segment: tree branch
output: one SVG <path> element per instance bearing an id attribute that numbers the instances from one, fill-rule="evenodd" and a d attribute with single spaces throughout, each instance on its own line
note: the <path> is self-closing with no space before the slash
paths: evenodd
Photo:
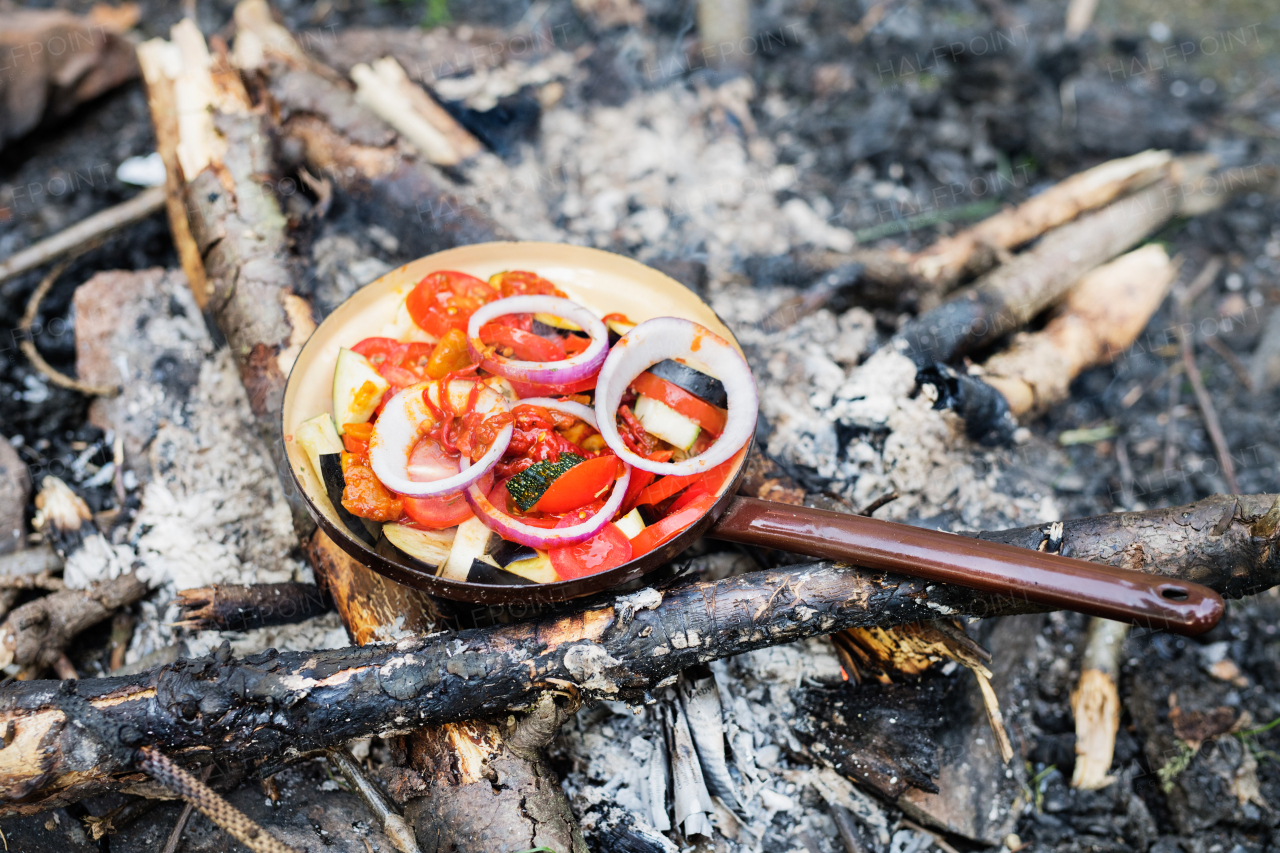
<path id="1" fill-rule="evenodd" d="M 529 706 L 548 689 L 579 693 L 583 698 L 639 700 L 659 682 L 694 664 L 853 627 L 882 626 L 961 615 L 987 617 L 1032 611 L 1037 608 L 1019 600 L 823 562 L 743 575 L 714 582 L 687 581 L 663 592 L 648 590 L 528 623 L 442 634 L 357 649 L 279 654 L 272 651 L 238 661 L 224 651 L 209 658 L 182 661 L 135 677 L 83 680 L 78 691 L 122 726 L 133 726 L 157 746 L 200 762 L 226 756 L 261 762 L 265 773 L 308 753 L 355 738 L 479 718 Z M 1280 558 L 1275 547 L 1280 524 L 1280 501 L 1260 496 L 1216 496 L 1187 506 L 1109 515 L 1065 523 L 1062 536 L 1062 553 L 1200 582 L 1234 597 L 1280 584 Z M 35 812 L 130 783 L 122 768 L 53 708 L 57 681 L 12 682 L 0 690 L 0 796 L 3 814 Z M 1050 536 L 1048 527 L 978 534 L 988 539 L 1035 549 Z"/>

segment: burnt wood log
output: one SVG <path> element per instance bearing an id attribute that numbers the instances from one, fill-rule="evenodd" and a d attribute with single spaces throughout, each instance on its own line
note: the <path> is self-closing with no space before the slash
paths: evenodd
<path id="1" fill-rule="evenodd" d="M 295 624 L 331 610 L 330 603 L 315 584 L 289 582 L 268 584 L 226 584 L 178 591 L 181 620 L 174 625 L 189 630 L 245 631 L 266 626 Z"/>
<path id="2" fill-rule="evenodd" d="M 260 761 L 265 774 L 311 752 L 355 738 L 482 718 L 533 705 L 548 690 L 578 693 L 584 699 L 642 700 L 654 685 L 694 664 L 848 628 L 925 621 L 942 615 L 987 617 L 1040 610 L 1026 601 L 824 562 L 751 573 L 712 582 L 685 582 L 662 593 L 651 589 L 535 622 L 427 636 L 358 649 L 280 654 L 270 651 L 239 661 L 225 651 L 208 658 L 186 660 L 134 677 L 83 680 L 78 691 L 113 719 L 174 754 Z M 1102 516 L 1065 523 L 1061 552 L 1203 583 L 1230 597 L 1257 592 L 1280 583 L 1280 500 L 1259 496 L 1218 496 L 1185 506 Z M 0 749 L 0 815 L 33 812 L 127 785 L 121 767 L 54 709 L 55 681 L 12 682 L 0 689 L 0 729 L 7 747 Z M 1036 549 L 1051 534 L 1048 526 L 978 534 L 985 538 Z"/>

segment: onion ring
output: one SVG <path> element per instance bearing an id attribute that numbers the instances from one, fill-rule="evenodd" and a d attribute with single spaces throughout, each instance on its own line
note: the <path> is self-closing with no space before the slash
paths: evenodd
<path id="1" fill-rule="evenodd" d="M 749 366 L 736 348 L 703 326 L 687 320 L 671 317 L 659 317 L 639 324 L 625 335 L 611 349 L 598 377 L 595 402 L 599 432 L 606 443 L 622 461 L 642 470 L 660 475 L 683 476 L 704 472 L 725 461 L 749 442 L 755 430 L 759 401 L 757 389 Z M 674 463 L 649 460 L 633 452 L 625 445 L 617 429 L 616 416 L 623 392 L 638 375 L 654 364 L 666 358 L 678 358 L 719 379 L 725 387 L 728 398 L 728 418 L 722 435 L 702 454 Z"/>
<path id="2" fill-rule="evenodd" d="M 567 299 L 543 295 L 522 295 L 495 300 L 477 309 L 470 318 L 467 330 L 469 350 L 485 370 L 512 380 L 528 383 L 555 385 L 570 383 L 589 377 L 598 370 L 608 352 L 608 332 L 603 322 L 586 309 Z M 582 352 L 570 358 L 558 361 L 534 362 L 509 359 L 488 352 L 479 336 L 481 327 L 486 323 L 502 315 L 544 313 L 573 321 L 591 336 L 591 344 Z"/>
<path id="3" fill-rule="evenodd" d="M 396 393 L 388 402 L 375 423 L 369 445 L 370 466 L 381 483 L 395 493 L 416 497 L 428 497 L 456 493 L 474 484 L 494 467 L 505 452 L 512 438 L 514 426 L 510 423 L 504 427 L 485 454 L 473 465 L 464 453 L 461 459 L 467 463 L 458 474 L 429 482 L 418 482 L 408 478 L 408 460 L 413 448 L 425 433 L 436 425 L 436 419 L 423 400 L 423 392 L 431 394 L 434 401 L 439 402 L 439 381 L 428 381 L 409 386 Z M 496 411 L 509 411 L 511 405 L 502 395 L 482 384 L 474 411 L 484 414 Z M 476 383 L 472 381 L 454 380 L 449 382 L 448 393 L 451 410 L 458 411 L 466 409 L 468 397 Z"/>
<path id="4" fill-rule="evenodd" d="M 477 483 L 473 483 L 464 493 L 467 502 L 483 523 L 503 538 L 525 546 L 543 549 L 562 547 L 583 542 L 593 537 L 609 523 L 621 507 L 630 483 L 632 468 L 624 462 L 624 475 L 614 483 L 610 496 L 602 508 L 590 518 L 579 524 L 563 528 L 548 529 L 536 527 L 522 522 L 494 506 Z M 562 401 L 549 398 L 533 398 L 521 401 L 521 405 L 533 405 L 560 411 L 582 419 L 593 427 L 598 428 L 594 412 L 587 406 L 571 401 Z M 468 463 L 464 455 L 462 463 L 465 467 Z"/>

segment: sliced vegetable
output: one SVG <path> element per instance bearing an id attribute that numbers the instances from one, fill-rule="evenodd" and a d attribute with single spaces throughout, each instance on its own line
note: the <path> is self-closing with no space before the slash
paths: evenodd
<path id="1" fill-rule="evenodd" d="M 370 466 L 368 458 L 362 455 L 342 452 L 342 471 L 345 483 L 341 504 L 354 515 L 376 521 L 394 521 L 399 519 L 403 511 L 402 501 L 390 492 Z"/>
<path id="2" fill-rule="evenodd" d="M 599 573 L 626 563 L 632 558 L 633 548 L 625 533 L 616 524 L 608 523 L 596 535 L 585 541 L 564 547 L 549 549 L 550 562 L 559 577 L 566 580 L 579 578 Z M 567 526 L 580 521 L 574 513 L 564 518 L 560 524 Z"/>
<path id="3" fill-rule="evenodd" d="M 535 511 L 553 514 L 562 514 L 586 506 L 599 498 L 615 481 L 619 471 L 619 463 L 616 456 L 607 455 L 586 460 L 569 468 L 554 479 L 531 508 Z"/>
<path id="4" fill-rule="evenodd" d="M 703 474 L 668 477 L 663 478 L 654 482 L 640 493 L 636 501 L 637 505 L 657 504 L 695 483 L 703 483 L 707 492 L 714 495 L 719 493 L 721 487 L 745 453 L 745 449 L 730 459 Z"/>
<path id="5" fill-rule="evenodd" d="M 534 556 L 521 560 L 512 561 L 502 568 L 507 572 L 517 575 L 535 583 L 552 583 L 560 580 L 547 552 L 530 549 Z"/>
<path id="6" fill-rule="evenodd" d="M 336 363 L 332 389 L 333 403 L 333 419 L 341 436 L 344 424 L 367 422 L 381 401 L 384 392 L 390 388 L 390 384 L 370 363 L 365 357 L 349 349 L 341 348 Z"/>
<path id="7" fill-rule="evenodd" d="M 613 347 L 600 371 L 595 402 L 599 431 L 609 447 L 627 464 L 662 475 L 684 475 L 708 470 L 730 458 L 750 441 L 755 429 L 759 401 L 754 380 L 745 359 L 732 345 L 699 324 L 677 318 L 665 317 L 647 321 L 635 327 Z M 698 369 L 718 377 L 725 387 L 729 405 L 725 428 L 720 438 L 702 453 L 677 462 L 657 463 L 633 451 L 620 435 L 617 420 L 623 393 L 638 375 L 657 362 L 673 356 L 679 356 Z"/>
<path id="8" fill-rule="evenodd" d="M 638 535 L 646 526 L 642 518 L 638 509 L 634 509 L 614 523 L 623 533 L 629 540 Z"/>
<path id="9" fill-rule="evenodd" d="M 500 299 L 475 310 L 467 327 L 468 341 L 472 354 L 485 370 L 521 382 L 547 384 L 562 384 L 575 382 L 596 374 L 607 353 L 607 332 L 603 323 L 586 309 L 566 299 L 554 296 L 526 295 Z M 591 336 L 591 343 L 585 350 L 569 358 L 533 360 L 509 359 L 494 352 L 493 346 L 486 345 L 480 330 L 499 318 L 514 314 L 531 314 L 537 312 L 551 313 L 580 325 Z"/>
<path id="10" fill-rule="evenodd" d="M 478 519 L 472 518 L 458 525 L 452 547 L 447 558 L 438 572 L 439 576 L 453 580 L 466 581 L 473 561 L 485 555 L 493 532 Z"/>
<path id="11" fill-rule="evenodd" d="M 630 386 L 640 395 L 661 402 L 684 417 L 690 419 L 716 437 L 723 432 L 726 421 L 725 411 L 712 405 L 683 389 L 657 376 L 649 370 L 637 376 Z"/>
<path id="12" fill-rule="evenodd" d="M 504 426 L 480 458 L 458 473 L 428 482 L 415 481 L 410 478 L 408 469 L 411 451 L 417 447 L 420 437 L 436 425 L 436 417 L 427 406 L 424 393 L 438 410 L 443 399 L 440 386 L 445 385 L 449 410 L 464 413 L 474 401 L 473 411 L 484 416 L 509 411 L 509 402 L 490 387 L 472 381 L 454 380 L 447 383 L 437 382 L 418 383 L 402 390 L 390 399 L 376 422 L 370 444 L 369 461 L 378 477 L 387 487 L 400 494 L 421 497 L 455 493 L 475 483 L 495 466 L 510 442 L 513 429 L 510 423 Z"/>
<path id="13" fill-rule="evenodd" d="M 545 529 L 536 519 L 521 519 L 511 515 L 504 505 L 511 496 L 505 486 L 495 487 L 492 494 L 498 499 L 493 501 L 477 484 L 466 489 L 468 502 L 481 520 L 505 539 L 537 548 L 545 549 L 573 544 L 591 538 L 616 515 L 628 490 L 633 468 L 624 464 L 622 477 L 616 482 L 602 508 L 584 521 L 563 528 Z M 571 401 L 546 398 L 534 398 L 524 402 L 529 405 L 538 406 L 572 415 L 598 428 L 594 412 L 587 406 Z M 468 465 L 465 456 L 462 465 Z"/>
<path id="14" fill-rule="evenodd" d="M 342 452 L 322 454 L 319 458 L 321 473 L 326 493 L 340 521 L 346 529 L 368 544 L 373 544 L 376 538 L 376 526 L 350 512 L 342 503 L 346 483 L 342 467 Z"/>
<path id="15" fill-rule="evenodd" d="M 320 457 L 325 454 L 334 454 L 342 452 L 343 445 L 331 416 L 327 413 L 308 419 L 298 426 L 294 433 L 294 440 L 305 453 L 310 461 L 317 480 L 323 483 L 323 474 L 320 463 Z"/>
<path id="16" fill-rule="evenodd" d="M 631 540 L 633 559 L 661 547 L 695 522 L 711 509 L 715 502 L 715 496 L 709 494 L 702 497 L 675 513 L 670 514 L 647 527 Z"/>
<path id="17" fill-rule="evenodd" d="M 533 316 L 533 320 L 546 326 L 556 329 L 575 332 L 583 331 L 581 327 L 569 320 L 562 318 L 550 313 L 540 312 L 535 312 Z"/>
<path id="18" fill-rule="evenodd" d="M 487 345 L 496 346 L 501 350 L 510 349 L 515 358 L 526 361 L 542 362 L 563 360 L 566 356 L 565 350 L 559 343 L 521 329 L 490 322 L 479 329 L 479 338 Z"/>
<path id="19" fill-rule="evenodd" d="M 450 329 L 465 330 L 473 313 L 484 304 L 494 299 L 497 294 L 486 282 L 464 273 L 453 271 L 437 271 L 424 277 L 405 300 L 406 309 L 415 324 L 438 339 L 442 339 Z"/>
<path id="20" fill-rule="evenodd" d="M 664 359 L 651 366 L 647 372 L 695 396 L 714 407 L 727 408 L 728 400 L 724 385 L 716 378 L 673 359 Z"/>
<path id="21" fill-rule="evenodd" d="M 404 553 L 434 568 L 443 565 L 448 558 L 456 535 L 455 530 L 425 530 L 394 522 L 382 525 L 382 534 L 388 542 Z"/>
<path id="22" fill-rule="evenodd" d="M 562 298 L 566 295 L 551 282 L 535 273 L 528 271 L 504 271 L 493 275 L 489 279 L 489 285 L 504 298 L 519 295 L 548 295 Z"/>
<path id="23" fill-rule="evenodd" d="M 433 349 L 425 365 L 424 371 L 427 377 L 438 380 L 446 377 L 449 373 L 464 369 L 472 363 L 467 345 L 465 330 L 455 328 L 448 331 Z"/>
<path id="24" fill-rule="evenodd" d="M 528 512 L 536 505 L 551 486 L 553 482 L 574 467 L 584 462 L 583 457 L 570 453 L 564 453 L 555 461 L 546 460 L 538 462 L 509 479 L 506 486 L 512 501 L 521 511 Z"/>
<path id="25" fill-rule="evenodd" d="M 462 493 L 429 497 L 402 497 L 403 512 L 413 521 L 421 526 L 433 529 L 444 529 L 456 526 L 475 516 Z"/>
<path id="26" fill-rule="evenodd" d="M 510 563 L 535 559 L 540 552 L 536 549 L 500 538 L 491 548 L 488 555 L 499 566 L 504 568 Z"/>
<path id="27" fill-rule="evenodd" d="M 635 414 L 645 431 L 682 450 L 688 450 L 697 438 L 701 429 L 698 423 L 682 415 L 662 402 L 646 396 L 638 396 L 635 405 Z"/>

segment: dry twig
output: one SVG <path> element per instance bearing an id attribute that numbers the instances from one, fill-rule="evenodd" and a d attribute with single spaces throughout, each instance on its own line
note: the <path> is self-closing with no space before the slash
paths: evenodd
<path id="1" fill-rule="evenodd" d="M 117 386 L 104 386 L 85 383 L 67 376 L 49 365 L 35 347 L 32 331 L 42 301 L 53 285 L 78 254 L 90 248 L 92 244 L 87 244 L 77 248 L 70 257 L 60 262 L 43 278 L 30 297 L 19 325 L 19 330 L 22 336 L 18 346 L 34 367 L 56 385 L 90 396 L 115 396 L 121 391 Z M 4 278 L 0 272 L 0 281 Z"/>
<path id="2" fill-rule="evenodd" d="M 59 258 L 83 252 L 114 232 L 144 219 L 161 209 L 166 201 L 163 188 L 150 188 L 120 204 L 99 212 L 60 232 L 16 253 L 0 263 L 0 283 L 44 265 Z"/>

